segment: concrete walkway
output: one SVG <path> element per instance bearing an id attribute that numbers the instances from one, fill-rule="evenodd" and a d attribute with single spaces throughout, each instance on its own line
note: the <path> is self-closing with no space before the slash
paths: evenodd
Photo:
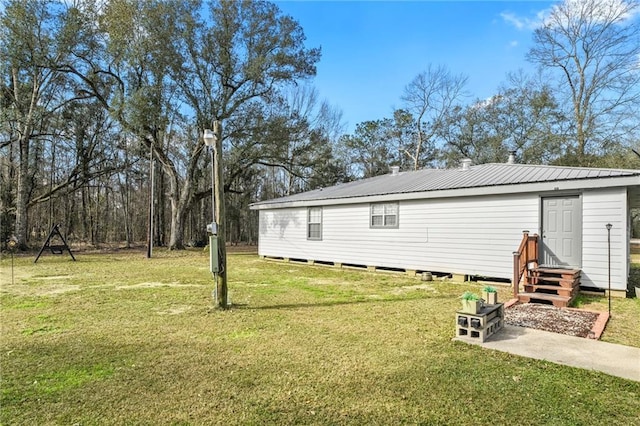
<path id="1" fill-rule="evenodd" d="M 549 361 L 554 363 L 603 372 L 615 376 L 640 382 L 640 348 L 631 347 L 594 340 L 515 326 L 505 325 L 504 328 L 483 343 L 469 339 L 459 339 L 465 342 L 479 345 L 483 347 L 526 357 Z"/>

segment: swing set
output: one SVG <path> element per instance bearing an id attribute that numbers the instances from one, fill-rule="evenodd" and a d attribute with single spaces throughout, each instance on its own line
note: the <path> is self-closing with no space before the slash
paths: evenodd
<path id="1" fill-rule="evenodd" d="M 66 250 L 74 261 L 76 260 L 68 245 L 66 241 L 62 235 L 59 230 L 59 224 L 54 224 L 45 242 L 34 261 L 35 264 L 46 249 L 49 249 L 52 254 L 57 255 L 61 255 Z M 52 239 L 57 236 L 61 240 L 62 244 L 52 244 Z"/>

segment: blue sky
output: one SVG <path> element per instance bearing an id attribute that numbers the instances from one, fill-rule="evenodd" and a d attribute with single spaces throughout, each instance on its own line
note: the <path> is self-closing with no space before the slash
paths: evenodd
<path id="1" fill-rule="evenodd" d="M 322 47 L 322 56 L 313 83 L 322 98 L 343 111 L 348 133 L 353 131 L 357 123 L 391 116 L 393 109 L 401 107 L 401 96 L 406 85 L 429 65 L 445 65 L 452 73 L 468 75 L 467 89 L 473 98 L 485 99 L 492 96 L 511 70 L 534 71 L 534 67 L 525 59 L 531 44 L 533 27 L 540 13 L 553 5 L 548 1 L 278 1 L 278 7 L 301 24 L 307 37 L 307 47 Z"/>

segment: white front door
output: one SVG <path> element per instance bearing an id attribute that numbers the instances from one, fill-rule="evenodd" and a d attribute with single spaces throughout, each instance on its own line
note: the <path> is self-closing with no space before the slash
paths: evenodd
<path id="1" fill-rule="evenodd" d="M 546 266 L 559 266 L 581 268 L 582 249 L 582 216 L 581 201 L 579 196 L 566 196 L 564 197 L 548 197 L 542 199 L 542 240 L 540 246 L 541 263 Z"/>

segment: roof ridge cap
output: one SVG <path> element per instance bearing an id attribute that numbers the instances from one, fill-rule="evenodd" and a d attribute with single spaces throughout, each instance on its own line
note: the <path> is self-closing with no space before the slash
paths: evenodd
<path id="1" fill-rule="evenodd" d="M 622 168 L 602 167 L 580 166 L 566 166 L 562 165 L 540 164 L 516 163 L 487 163 L 471 166 L 474 167 L 485 165 L 513 166 L 539 167 L 544 168 L 572 169 L 573 170 L 599 170 L 627 172 L 640 172 L 640 169 L 628 169 Z"/>

